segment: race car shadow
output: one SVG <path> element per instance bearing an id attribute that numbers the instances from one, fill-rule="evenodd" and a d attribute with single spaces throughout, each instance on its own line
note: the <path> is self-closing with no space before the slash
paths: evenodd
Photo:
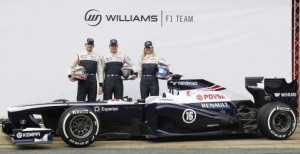
<path id="1" fill-rule="evenodd" d="M 174 142 L 191 141 L 210 141 L 215 140 L 213 141 L 224 140 L 231 140 L 240 139 L 254 139 L 263 138 L 263 136 L 259 134 L 232 134 L 228 135 L 218 135 L 200 136 L 188 136 L 170 137 L 166 137 L 156 138 L 148 139 L 149 141 L 154 142 Z"/>
<path id="2" fill-rule="evenodd" d="M 221 135 L 216 135 L 198 136 L 175 136 L 165 137 L 151 138 L 131 136 L 125 136 L 115 135 L 107 136 L 97 139 L 97 141 L 107 141 L 126 140 L 141 140 L 145 141 L 147 140 L 151 142 L 173 142 L 192 141 L 202 141 L 221 140 L 225 140 L 244 139 L 254 139 L 263 138 L 263 136 L 259 134 L 255 133 L 250 133 L 248 134 L 239 134 Z"/>
<path id="3" fill-rule="evenodd" d="M 17 147 L 16 145 L 16 150 L 26 150 L 41 149 L 52 149 L 52 148 L 46 145 L 18 145 Z"/>
<path id="4" fill-rule="evenodd" d="M 96 140 L 96 142 L 99 141 L 123 141 L 127 140 L 132 141 L 149 141 L 149 143 L 157 143 L 176 142 L 197 141 L 210 141 L 239 140 L 243 139 L 247 140 L 263 138 L 263 136 L 259 134 L 232 134 L 228 135 L 219 135 L 199 136 L 190 136 L 170 137 L 150 138 L 142 137 L 138 137 L 119 135 L 108 136 Z M 28 150 L 49 149 L 56 149 L 57 147 L 64 148 L 69 148 L 69 146 L 62 141 L 61 141 L 59 137 L 55 137 L 55 142 L 54 140 L 55 145 L 44 144 L 36 145 L 20 145 L 16 146 L 15 150 Z M 88 146 L 92 148 L 94 147 L 92 146 Z"/>

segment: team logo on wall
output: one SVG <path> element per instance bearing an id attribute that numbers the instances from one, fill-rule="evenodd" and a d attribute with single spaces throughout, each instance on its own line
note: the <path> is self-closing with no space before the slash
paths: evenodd
<path id="1" fill-rule="evenodd" d="M 85 22 L 90 26 L 98 26 L 100 23 L 105 22 L 112 23 L 110 22 L 134 23 L 132 22 L 140 23 L 144 22 L 151 23 L 159 23 L 162 28 L 165 22 L 167 24 L 181 23 L 185 22 L 186 23 L 190 23 L 194 22 L 194 18 L 193 15 L 173 14 L 165 14 L 163 10 L 159 12 L 148 14 L 138 14 L 134 13 L 124 14 L 100 14 L 100 11 L 96 9 L 90 9 L 85 13 L 84 18 Z"/>
<path id="2" fill-rule="evenodd" d="M 102 20 L 102 16 L 99 12 L 99 11 L 95 9 L 90 9 L 92 10 L 88 10 L 86 13 L 84 18 L 88 25 L 91 26 L 96 26 L 100 24 Z"/>

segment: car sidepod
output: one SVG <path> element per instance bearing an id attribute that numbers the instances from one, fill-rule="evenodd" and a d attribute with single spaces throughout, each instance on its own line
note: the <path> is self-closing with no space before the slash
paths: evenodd
<path id="1" fill-rule="evenodd" d="M 199 103 L 182 104 L 164 103 L 155 103 L 147 105 L 147 124 L 151 129 L 150 136 L 165 136 L 188 135 L 200 135 L 204 133 L 211 132 L 221 133 L 230 130 L 240 130 L 240 122 L 236 114 L 236 110 L 234 106 L 231 102 L 213 102 L 208 106 L 207 104 Z"/>

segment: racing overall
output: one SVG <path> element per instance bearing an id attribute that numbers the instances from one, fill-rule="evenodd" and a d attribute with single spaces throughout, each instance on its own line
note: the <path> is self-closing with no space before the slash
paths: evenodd
<path id="1" fill-rule="evenodd" d="M 139 66 L 141 75 L 140 88 L 141 99 L 146 99 L 149 95 L 152 96 L 158 96 L 159 94 L 159 84 L 157 76 L 156 78 L 156 73 L 158 70 L 158 64 L 169 65 L 165 60 L 157 56 L 154 56 L 152 53 L 151 55 L 147 55 L 139 61 Z"/>
<path id="2" fill-rule="evenodd" d="M 86 70 L 87 76 L 87 80 L 78 80 L 77 99 L 77 101 L 86 101 L 86 95 L 88 98 L 88 102 L 96 102 L 97 92 L 97 83 L 96 74 L 97 72 L 99 77 L 98 69 L 98 65 L 99 55 L 95 54 L 97 53 L 85 51 L 76 55 L 75 58 L 72 63 L 69 70 L 69 74 L 71 74 L 71 69 L 77 65 L 79 66 L 83 66 Z"/>
<path id="3" fill-rule="evenodd" d="M 133 67 L 133 64 L 129 58 L 125 55 L 121 53 L 110 53 L 107 55 L 102 57 L 101 62 L 103 71 L 99 71 L 103 74 L 99 76 L 103 78 L 98 82 L 102 83 L 103 80 L 103 99 L 106 100 L 112 99 L 113 94 L 115 99 L 123 99 L 123 82 L 121 78 L 122 72 L 121 70 L 124 64 L 125 63 L 129 65 L 131 67 Z"/>

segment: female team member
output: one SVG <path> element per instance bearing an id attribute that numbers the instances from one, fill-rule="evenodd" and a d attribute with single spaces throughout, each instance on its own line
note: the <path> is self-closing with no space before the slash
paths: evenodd
<path id="1" fill-rule="evenodd" d="M 156 55 L 151 41 L 146 41 L 144 45 L 144 49 L 143 53 L 139 62 L 139 71 L 141 78 L 140 84 L 140 88 L 141 98 L 144 99 L 148 97 L 149 95 L 152 96 L 158 96 L 159 94 L 159 88 L 158 77 L 160 78 L 169 79 L 170 77 L 171 72 L 169 71 L 170 69 L 170 64 L 162 58 Z"/>

